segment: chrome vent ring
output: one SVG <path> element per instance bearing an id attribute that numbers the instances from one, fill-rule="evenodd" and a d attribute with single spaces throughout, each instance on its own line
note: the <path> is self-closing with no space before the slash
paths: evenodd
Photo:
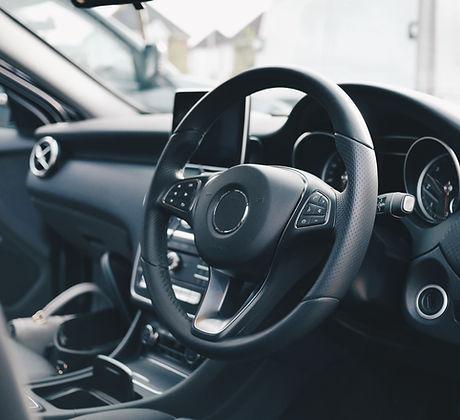
<path id="1" fill-rule="evenodd" d="M 59 155 L 59 146 L 56 140 L 50 136 L 46 136 L 36 142 L 32 149 L 29 161 L 30 170 L 36 177 L 44 177 L 50 174 L 55 166 Z"/>

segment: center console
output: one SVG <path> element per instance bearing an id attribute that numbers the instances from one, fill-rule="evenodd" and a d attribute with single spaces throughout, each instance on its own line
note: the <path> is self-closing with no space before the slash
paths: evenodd
<path id="1" fill-rule="evenodd" d="M 194 235 L 189 225 L 184 221 L 173 217 L 170 221 L 168 231 L 168 261 L 170 274 L 172 282 L 172 287 L 176 297 L 188 315 L 193 317 L 201 301 L 203 295 L 206 290 L 209 276 L 209 268 L 199 256 L 194 243 Z M 145 307 L 151 309 L 151 301 L 143 273 L 142 265 L 139 262 L 140 250 L 139 248 L 134 263 L 134 267 L 131 282 L 131 295 L 133 300 L 141 304 Z"/>
<path id="2" fill-rule="evenodd" d="M 194 237 L 190 227 L 187 223 L 176 218 L 172 218 L 168 230 L 168 260 L 172 287 L 176 297 L 189 317 L 193 318 L 206 291 L 209 275 L 209 268 L 199 256 L 194 243 Z M 198 354 L 180 344 L 168 331 L 163 328 L 155 318 L 148 315 L 152 308 L 152 305 L 140 261 L 140 248 L 135 259 L 130 288 L 132 299 L 146 308 L 146 321 L 142 328 L 141 339 L 143 345 L 157 354 L 174 360 L 188 367 L 196 367 L 202 359 Z"/>
<path id="3" fill-rule="evenodd" d="M 87 411 L 129 402 L 138 402 L 140 406 L 153 399 L 159 399 L 168 395 L 168 391 L 180 384 L 199 370 L 205 358 L 181 344 L 165 327 L 155 312 L 143 273 L 140 257 L 141 251 L 139 246 L 133 262 L 129 288 L 131 300 L 139 310 L 121 342 L 109 357 L 96 355 L 88 368 L 30 384 L 27 397 L 33 411 L 41 411 L 43 417 L 64 418 L 70 412 L 82 414 Z M 209 267 L 200 257 L 196 248 L 192 228 L 183 220 L 172 217 L 167 228 L 168 244 L 168 261 L 172 287 L 176 297 L 189 317 L 193 319 L 206 292 L 209 279 Z M 185 171 L 185 176 L 195 176 L 205 172 L 217 172 L 229 167 L 244 162 L 247 137 L 248 105 L 246 101 L 235 105 L 222 115 L 209 131 Z M 176 95 L 174 122 L 174 129 L 191 106 L 206 92 L 181 92 Z M 118 277 L 113 269 L 113 278 Z"/>

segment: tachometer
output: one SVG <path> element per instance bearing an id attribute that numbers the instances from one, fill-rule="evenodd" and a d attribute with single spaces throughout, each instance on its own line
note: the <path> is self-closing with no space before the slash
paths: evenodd
<path id="1" fill-rule="evenodd" d="M 348 178 L 343 160 L 337 152 L 335 152 L 329 157 L 324 166 L 322 173 L 322 179 L 331 186 L 340 192 L 344 191 L 347 184 Z"/>
<path id="2" fill-rule="evenodd" d="M 455 211 L 458 200 L 459 188 L 459 176 L 456 165 L 449 154 L 445 154 L 435 158 L 425 167 L 420 176 L 417 187 L 417 197 L 421 211 L 427 219 L 433 223 L 438 223 L 446 219 Z"/>

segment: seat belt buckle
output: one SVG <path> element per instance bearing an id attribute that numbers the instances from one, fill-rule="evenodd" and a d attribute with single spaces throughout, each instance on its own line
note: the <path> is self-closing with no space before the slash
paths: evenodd
<path id="1" fill-rule="evenodd" d="M 46 323 L 47 319 L 45 314 L 43 310 L 38 310 L 31 318 L 33 321 L 39 324 L 43 324 Z"/>

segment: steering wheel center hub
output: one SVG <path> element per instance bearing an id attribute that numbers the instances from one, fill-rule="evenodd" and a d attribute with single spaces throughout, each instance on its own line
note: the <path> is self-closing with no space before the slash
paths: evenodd
<path id="1" fill-rule="evenodd" d="M 193 217 L 193 223 L 196 245 L 204 261 L 213 267 L 248 271 L 254 271 L 256 267 L 260 268 L 265 260 L 271 256 L 278 239 L 304 191 L 304 180 L 300 175 L 288 170 L 258 165 L 239 165 L 217 175 L 205 185 L 196 205 Z"/>

